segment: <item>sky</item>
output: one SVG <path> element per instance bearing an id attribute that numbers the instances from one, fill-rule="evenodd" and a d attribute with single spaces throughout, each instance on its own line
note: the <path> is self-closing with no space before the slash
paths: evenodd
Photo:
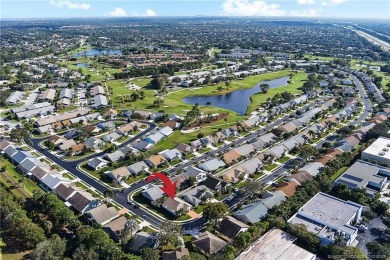
<path id="1" fill-rule="evenodd" d="M 390 19 L 390 0 L 195 0 L 104 0 L 0 0 L 0 19 L 17 18 L 56 18 L 79 17 L 128 17 L 181 16 L 250 16 L 254 17 L 269 16 L 312 17 L 331 17 L 354 18 L 381 18 Z"/>

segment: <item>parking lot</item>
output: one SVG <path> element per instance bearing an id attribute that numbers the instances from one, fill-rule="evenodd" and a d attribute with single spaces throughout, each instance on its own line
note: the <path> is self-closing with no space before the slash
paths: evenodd
<path id="1" fill-rule="evenodd" d="M 363 233 L 364 232 L 359 232 L 357 239 L 359 242 L 357 246 L 359 248 L 366 254 L 368 254 L 368 251 L 365 245 L 367 243 L 371 242 L 375 240 L 380 241 L 384 230 L 386 229 L 386 227 L 383 223 L 380 217 L 378 217 L 374 219 L 367 223 L 367 231 Z"/>

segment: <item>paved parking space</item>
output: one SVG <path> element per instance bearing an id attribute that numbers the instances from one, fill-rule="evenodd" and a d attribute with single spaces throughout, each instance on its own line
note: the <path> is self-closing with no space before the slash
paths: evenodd
<path id="1" fill-rule="evenodd" d="M 380 241 L 384 230 L 386 229 L 386 227 L 383 223 L 380 217 L 377 217 L 366 224 L 368 229 L 365 233 L 359 232 L 357 239 L 359 240 L 357 247 L 361 249 L 365 254 L 368 254 L 368 251 L 365 245 L 370 242 L 374 241 L 375 240 Z"/>

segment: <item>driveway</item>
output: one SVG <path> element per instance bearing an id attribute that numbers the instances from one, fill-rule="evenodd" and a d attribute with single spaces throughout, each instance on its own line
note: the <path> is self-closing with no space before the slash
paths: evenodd
<path id="1" fill-rule="evenodd" d="M 368 255 L 368 251 L 366 247 L 366 244 L 373 241 L 381 241 L 381 237 L 384 232 L 383 232 L 386 228 L 386 227 L 383 223 L 380 217 L 377 217 L 369 222 L 367 225 L 368 230 L 364 233 L 359 232 L 357 239 L 359 240 L 357 247 L 361 249 L 366 255 Z"/>

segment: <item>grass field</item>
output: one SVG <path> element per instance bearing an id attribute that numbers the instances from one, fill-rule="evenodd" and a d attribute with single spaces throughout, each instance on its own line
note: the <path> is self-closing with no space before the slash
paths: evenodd
<path id="1" fill-rule="evenodd" d="M 260 93 L 256 94 L 251 97 L 251 103 L 248 107 L 247 112 L 247 114 L 254 111 L 257 108 L 269 98 L 272 97 L 278 93 L 281 93 L 287 91 L 293 94 L 300 94 L 303 92 L 298 88 L 301 88 L 306 80 L 307 78 L 307 73 L 303 72 L 299 72 L 296 74 L 294 74 L 290 80 L 291 83 L 288 86 L 271 89 L 266 93 Z"/>

